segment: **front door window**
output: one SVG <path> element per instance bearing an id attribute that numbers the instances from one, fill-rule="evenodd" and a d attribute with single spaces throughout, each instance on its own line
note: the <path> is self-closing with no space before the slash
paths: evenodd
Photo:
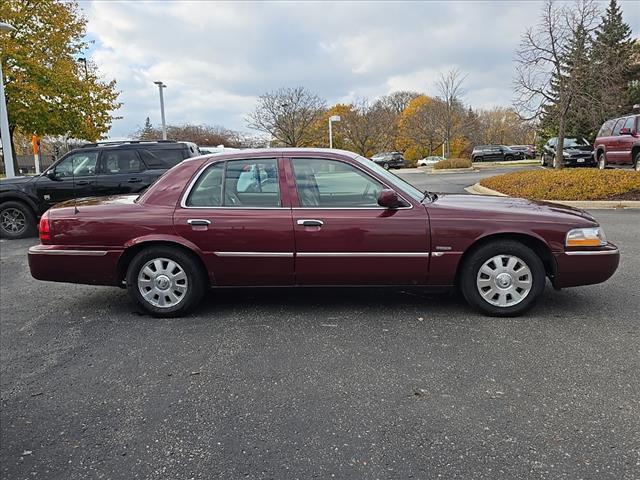
<path id="1" fill-rule="evenodd" d="M 293 159 L 293 166 L 299 202 L 301 207 L 310 208 L 357 208 L 378 207 L 377 198 L 383 187 L 381 183 L 352 166 L 343 162 L 331 160 L 299 159 Z"/>

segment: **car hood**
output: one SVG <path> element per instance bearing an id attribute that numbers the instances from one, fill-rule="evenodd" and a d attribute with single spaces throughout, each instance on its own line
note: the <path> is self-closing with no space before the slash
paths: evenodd
<path id="1" fill-rule="evenodd" d="M 499 217 L 514 217 L 520 219 L 527 216 L 542 218 L 551 221 L 566 221 L 570 223 L 578 223 L 588 225 L 597 225 L 595 219 L 586 211 L 566 205 L 548 202 L 530 200 L 519 198 L 494 196 L 441 194 L 432 205 L 440 209 L 454 209 L 464 213 L 470 218 L 488 218 L 495 219 Z"/>
<path id="2" fill-rule="evenodd" d="M 17 177 L 13 177 L 8 179 L 0 179 L 0 189 L 5 188 L 10 188 L 21 185 L 29 183 L 35 180 L 38 176 L 21 176 Z"/>

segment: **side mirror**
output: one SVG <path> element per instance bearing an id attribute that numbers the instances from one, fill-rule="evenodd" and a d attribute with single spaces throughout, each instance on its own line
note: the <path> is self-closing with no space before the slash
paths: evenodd
<path id="1" fill-rule="evenodd" d="M 56 175 L 55 170 L 53 167 L 45 172 L 45 176 L 52 180 L 56 180 L 57 179 Z"/>
<path id="2" fill-rule="evenodd" d="M 632 135 L 632 131 L 628 128 L 621 128 L 620 132 L 620 135 Z"/>
<path id="3" fill-rule="evenodd" d="M 396 209 L 405 205 L 403 202 L 395 191 L 391 189 L 384 189 L 379 193 L 377 201 L 379 205 L 385 208 L 392 209 Z"/>

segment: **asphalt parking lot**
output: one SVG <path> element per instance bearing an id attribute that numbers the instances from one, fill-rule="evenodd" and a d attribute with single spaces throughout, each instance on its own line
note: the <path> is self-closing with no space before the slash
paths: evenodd
<path id="1" fill-rule="evenodd" d="M 510 319 L 487 318 L 472 311 L 457 296 L 398 290 L 328 289 L 273 290 L 269 289 L 212 291 L 204 305 L 188 318 L 160 320 L 138 314 L 124 290 L 38 282 L 30 277 L 25 252 L 37 239 L 0 242 L 0 391 L 1 395 L 0 460 L 2 479 L 133 479 L 288 478 L 601 479 L 629 480 L 640 478 L 640 292 L 638 284 L 640 268 L 639 211 L 593 211 L 623 254 L 619 271 L 606 284 L 556 292 L 548 287 L 540 304 L 525 317 Z"/>

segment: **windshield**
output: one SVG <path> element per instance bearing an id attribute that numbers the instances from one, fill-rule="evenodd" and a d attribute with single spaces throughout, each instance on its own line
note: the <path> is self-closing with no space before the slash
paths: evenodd
<path id="1" fill-rule="evenodd" d="M 358 156 L 354 159 L 362 165 L 374 171 L 391 185 L 399 188 L 411 196 L 415 201 L 421 201 L 424 197 L 424 193 L 420 191 L 413 186 L 394 174 L 375 163 L 360 156 Z"/>
<path id="2" fill-rule="evenodd" d="M 585 139 L 581 138 L 582 139 L 570 138 L 565 138 L 563 144 L 565 148 L 569 147 L 584 146 L 590 146 L 590 145 Z"/>

